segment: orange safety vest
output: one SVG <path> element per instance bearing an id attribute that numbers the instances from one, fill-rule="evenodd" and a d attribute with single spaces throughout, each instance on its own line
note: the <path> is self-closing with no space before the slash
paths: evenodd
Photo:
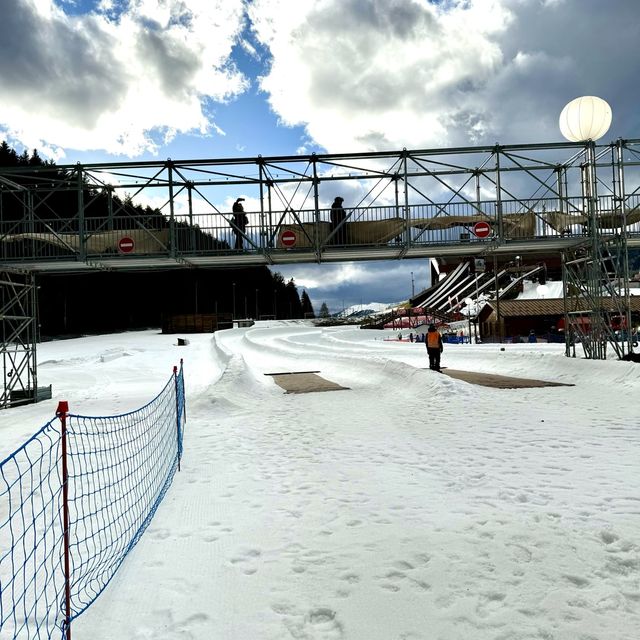
<path id="1" fill-rule="evenodd" d="M 427 333 L 427 348 L 439 348 L 440 344 L 440 335 L 438 331 L 431 331 Z"/>

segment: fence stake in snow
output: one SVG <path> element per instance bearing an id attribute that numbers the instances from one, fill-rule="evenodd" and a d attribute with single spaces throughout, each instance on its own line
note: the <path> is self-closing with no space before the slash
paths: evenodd
<path id="1" fill-rule="evenodd" d="M 71 640 L 71 631 L 70 627 L 71 615 L 70 555 L 69 542 L 69 524 L 68 481 L 67 442 L 67 436 L 66 417 L 69 410 L 68 401 L 60 401 L 56 410 L 56 414 L 60 420 L 61 426 L 62 487 L 63 509 L 63 535 L 64 557 L 65 604 L 64 636 L 65 640 Z"/>
<path id="2" fill-rule="evenodd" d="M 178 369 L 175 364 L 173 368 L 175 391 L 176 415 L 176 425 L 177 429 L 176 434 L 178 447 L 177 448 L 177 470 L 181 472 L 181 447 L 180 424 L 181 419 L 180 412 L 180 400 L 178 380 Z"/>

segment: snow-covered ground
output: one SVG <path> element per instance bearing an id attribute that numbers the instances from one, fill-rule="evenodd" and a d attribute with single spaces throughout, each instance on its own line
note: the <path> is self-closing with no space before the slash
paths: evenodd
<path id="1" fill-rule="evenodd" d="M 386 332 L 340 327 L 318 329 L 307 323 L 262 322 L 251 328 L 188 336 L 188 346 L 177 346 L 176 337 L 148 331 L 39 344 L 39 385 L 52 383 L 55 400 L 0 412 L 1 452 L 7 454 L 53 415 L 58 399 L 69 400 L 71 412 L 99 415 L 124 412 L 144 404 L 160 390 L 180 358 L 184 358 L 187 399 L 187 420 L 182 468 L 149 527 L 104 593 L 74 624 L 73 640 L 278 640 L 283 639 L 328 640 L 638 640 L 640 627 L 640 430 L 637 407 L 640 388 L 639 364 L 565 358 L 562 344 L 445 345 L 444 367 L 563 382 L 575 386 L 504 390 L 471 385 L 428 370 L 424 345 L 382 340 Z M 266 373 L 312 370 L 350 390 L 296 395 L 284 393 Z"/>

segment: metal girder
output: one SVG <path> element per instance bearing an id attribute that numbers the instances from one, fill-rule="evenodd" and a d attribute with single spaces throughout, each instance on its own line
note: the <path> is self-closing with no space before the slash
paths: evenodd
<path id="1" fill-rule="evenodd" d="M 37 341 L 37 307 L 35 277 L 33 274 L 22 274 L 3 270 L 0 274 L 0 323 L 2 334 L 0 346 L 4 384 L 0 398 L 0 409 L 36 401 L 38 392 L 37 383 L 36 345 Z"/>
<path id="2" fill-rule="evenodd" d="M 612 349 L 620 359 L 633 351 L 633 329 L 631 321 L 630 303 L 627 225 L 622 223 L 619 234 L 605 237 L 598 223 L 600 201 L 598 197 L 597 155 L 594 143 L 590 143 L 585 150 L 585 157 L 582 167 L 583 178 L 582 185 L 588 211 L 588 236 L 581 246 L 563 254 L 563 281 L 564 287 L 566 356 L 575 356 L 576 341 L 581 344 L 585 357 L 591 359 L 607 359 L 607 348 Z M 624 188 L 624 152 L 623 143 L 619 141 L 612 159 L 614 203 L 622 219 L 626 216 L 626 199 Z"/>

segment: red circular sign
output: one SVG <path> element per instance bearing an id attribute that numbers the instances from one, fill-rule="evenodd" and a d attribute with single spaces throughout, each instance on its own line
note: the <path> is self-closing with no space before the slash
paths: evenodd
<path id="1" fill-rule="evenodd" d="M 294 246 L 297 240 L 297 236 L 293 231 L 289 230 L 285 230 L 281 235 L 281 242 L 283 246 L 288 247 Z"/>
<path id="2" fill-rule="evenodd" d="M 128 254 L 133 252 L 135 247 L 134 240 L 128 236 L 124 236 L 119 239 L 118 244 L 118 249 L 120 253 Z"/>
<path id="3" fill-rule="evenodd" d="M 473 228 L 473 232 L 476 237 L 481 238 L 485 238 L 489 236 L 491 232 L 491 227 L 489 223 L 481 221 L 474 224 Z"/>

